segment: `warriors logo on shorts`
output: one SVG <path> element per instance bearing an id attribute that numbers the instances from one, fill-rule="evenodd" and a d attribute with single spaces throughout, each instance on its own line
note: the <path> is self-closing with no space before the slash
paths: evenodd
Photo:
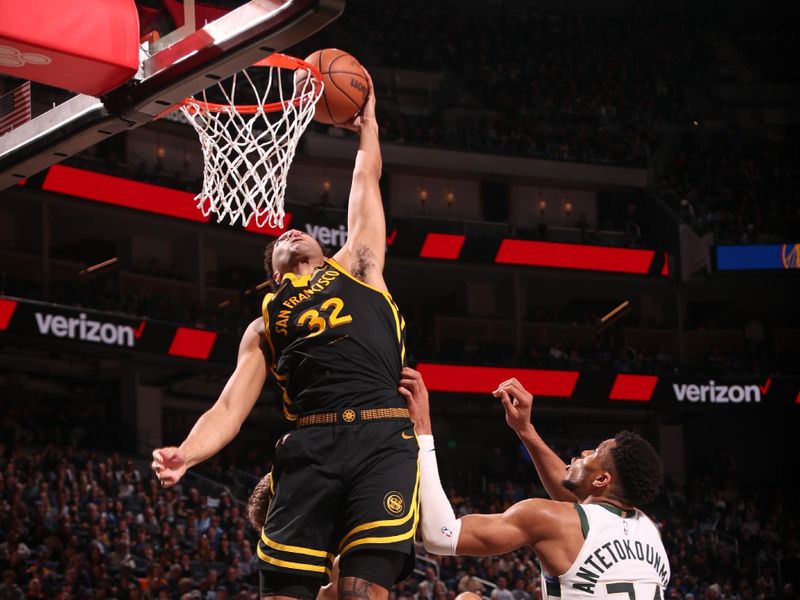
<path id="1" fill-rule="evenodd" d="M 402 514 L 404 510 L 404 500 L 402 495 L 399 492 L 394 491 L 387 493 L 384 499 L 384 506 L 389 514 L 396 516 Z"/>
<path id="2" fill-rule="evenodd" d="M 354 421 L 355 421 L 356 415 L 355 411 L 351 409 L 346 409 L 342 414 L 342 418 L 345 422 L 350 423 Z"/>

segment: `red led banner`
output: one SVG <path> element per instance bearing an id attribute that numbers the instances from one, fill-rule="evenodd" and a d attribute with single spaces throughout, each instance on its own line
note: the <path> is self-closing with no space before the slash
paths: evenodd
<path id="1" fill-rule="evenodd" d="M 124 207 L 199 222 L 206 222 L 210 220 L 198 210 L 192 193 L 103 174 L 61 165 L 54 165 L 49 170 L 42 186 L 43 190 L 70 195 Z"/>
<path id="2" fill-rule="evenodd" d="M 193 193 L 127 179 L 62 165 L 54 165 L 49 169 L 42 186 L 43 190 L 82 198 L 123 207 L 191 221 L 205 223 L 210 221 L 210 217 L 205 217 L 196 206 Z M 284 228 L 273 228 L 268 226 L 258 227 L 254 218 L 245 229 L 250 232 L 276 237 L 288 228 L 293 216 L 288 212 L 284 215 Z"/>
<path id="3" fill-rule="evenodd" d="M 216 332 L 184 327 L 178 327 L 168 351 L 168 355 L 207 360 L 213 348 L 217 336 Z"/>
<path id="4" fill-rule="evenodd" d="M 386 237 L 392 255 L 432 259 L 532 266 L 668 277 L 670 273 L 668 253 L 660 251 L 512 239 L 487 240 L 477 236 L 430 232 L 402 232 L 398 244 L 398 232 L 394 230 Z M 55 165 L 49 169 L 42 185 L 44 190 L 200 223 L 210 222 L 198 209 L 192 193 L 62 165 Z M 327 229 L 316 224 L 313 214 L 302 206 L 293 208 L 294 215 L 286 212 L 283 228 L 257 227 L 253 219 L 244 230 L 262 235 L 277 236 L 291 226 L 311 233 L 317 229 Z M 334 235 L 342 233 L 346 236 L 346 224 L 332 225 Z"/>
<path id="5" fill-rule="evenodd" d="M 17 306 L 17 302 L 12 300 L 0 299 L 0 331 L 6 330 Z"/>
<path id="6" fill-rule="evenodd" d="M 292 214 L 286 213 L 284 217 L 284 223 L 283 227 L 271 227 L 266 223 L 261 227 L 258 226 L 255 218 L 252 218 L 249 224 L 245 228 L 247 231 L 260 234 L 274 237 L 278 237 L 284 232 L 289 229 L 292 219 Z"/>
<path id="7" fill-rule="evenodd" d="M 504 239 L 501 244 L 495 259 L 495 263 L 615 272 L 642 274 L 647 274 L 655 256 L 655 251 L 647 250 L 618 248 L 522 240 Z"/>
<path id="8" fill-rule="evenodd" d="M 640 375 L 618 374 L 615 379 L 612 389 L 609 395 L 609 399 L 614 400 L 649 402 L 658 381 L 658 376 L 652 375 Z"/>
<path id="9" fill-rule="evenodd" d="M 419 255 L 422 258 L 428 258 L 454 260 L 458 259 L 466 237 L 465 235 L 433 233 L 428 233 L 426 237 Z"/>
<path id="10" fill-rule="evenodd" d="M 433 364 L 424 363 L 417 366 L 424 379 L 427 388 L 432 391 L 472 393 L 490 394 L 502 382 L 513 377 L 517 378 L 528 391 L 535 395 L 554 397 L 571 397 L 579 376 L 579 371 L 566 371 L 468 366 Z"/>

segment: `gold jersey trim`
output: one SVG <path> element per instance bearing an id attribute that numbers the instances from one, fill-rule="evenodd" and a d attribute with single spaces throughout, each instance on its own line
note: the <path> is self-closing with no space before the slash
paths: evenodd
<path id="1" fill-rule="evenodd" d="M 286 272 L 282 277 L 282 282 L 288 280 L 292 286 L 298 288 L 307 286 L 313 274 L 314 273 L 303 275 L 297 275 L 292 272 Z"/>
<path id="2" fill-rule="evenodd" d="M 365 544 L 388 544 L 397 542 L 412 538 L 415 534 L 418 522 L 418 515 L 416 510 L 414 514 L 415 517 L 411 529 L 406 533 L 393 536 L 379 537 L 369 537 L 353 541 L 343 548 L 340 552 L 340 554 L 344 554 L 353 548 Z"/>
<path id="3" fill-rule="evenodd" d="M 331 569 L 327 566 L 310 565 L 291 561 L 285 561 L 271 557 L 266 554 L 257 545 L 257 552 L 258 558 L 270 564 L 289 569 L 308 571 L 330 575 Z"/>
<path id="4" fill-rule="evenodd" d="M 274 345 L 271 338 L 270 329 L 270 324 L 269 315 L 267 307 L 268 303 L 275 297 L 275 293 L 267 293 L 263 298 L 261 307 L 265 330 L 266 337 L 271 353 L 270 360 L 273 364 L 277 359 Z"/>
<path id="5" fill-rule="evenodd" d="M 322 550 L 318 550 L 310 548 L 279 543 L 268 538 L 263 528 L 262 527 L 261 536 L 261 540 L 266 546 L 280 551 L 322 558 L 333 561 L 334 556 L 332 553 Z"/>

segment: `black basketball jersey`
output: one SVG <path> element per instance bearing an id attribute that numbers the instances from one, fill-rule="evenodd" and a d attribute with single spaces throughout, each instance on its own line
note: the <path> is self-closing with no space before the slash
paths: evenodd
<path id="1" fill-rule="evenodd" d="M 291 420 L 313 413 L 338 410 L 342 408 L 405 407 L 405 402 L 398 392 L 400 372 L 405 363 L 405 323 L 390 295 L 356 279 L 333 259 L 326 259 L 325 264 L 308 276 L 285 275 L 277 292 L 265 296 L 262 307 L 271 359 L 271 371 L 283 391 L 284 414 Z"/>

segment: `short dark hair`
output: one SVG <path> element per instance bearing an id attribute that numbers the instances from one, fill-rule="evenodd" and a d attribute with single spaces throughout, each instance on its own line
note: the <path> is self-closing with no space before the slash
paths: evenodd
<path id="1" fill-rule="evenodd" d="M 660 489 L 663 479 L 663 467 L 660 458 L 650 443 L 638 434 L 628 431 L 622 431 L 615 436 L 615 445 L 610 452 L 614 464 L 614 468 L 621 490 L 622 500 L 632 506 L 639 506 L 648 503 L 654 499 Z"/>

